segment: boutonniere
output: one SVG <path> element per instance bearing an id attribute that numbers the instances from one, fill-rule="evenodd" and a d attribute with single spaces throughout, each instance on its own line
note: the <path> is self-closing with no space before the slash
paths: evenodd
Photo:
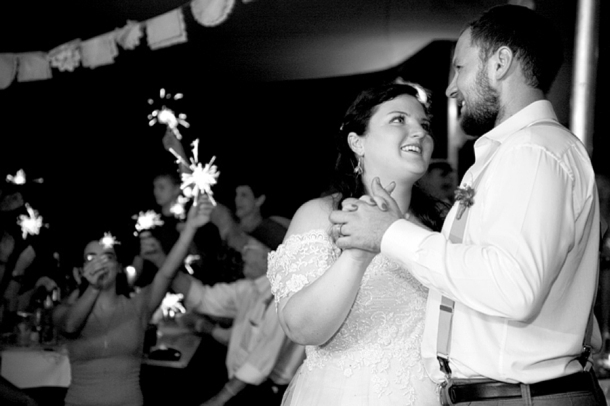
<path id="1" fill-rule="evenodd" d="M 475 203 L 473 198 L 475 194 L 475 190 L 470 186 L 465 186 L 463 187 L 458 187 L 455 191 L 455 199 L 459 204 L 458 210 L 456 215 L 456 219 L 460 220 L 465 210 L 470 207 Z"/>

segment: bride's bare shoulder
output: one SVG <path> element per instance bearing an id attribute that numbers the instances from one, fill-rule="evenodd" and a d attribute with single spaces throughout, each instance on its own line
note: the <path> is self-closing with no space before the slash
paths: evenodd
<path id="1" fill-rule="evenodd" d="M 299 207 L 292 219 L 288 233 L 289 234 L 300 234 L 315 229 L 329 229 L 331 225 L 329 218 L 329 216 L 333 209 L 333 196 L 327 196 L 310 200 Z"/>

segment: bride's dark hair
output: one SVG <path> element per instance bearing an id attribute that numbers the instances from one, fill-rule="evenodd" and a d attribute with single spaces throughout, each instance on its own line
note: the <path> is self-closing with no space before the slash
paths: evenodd
<path id="1" fill-rule="evenodd" d="M 409 95 L 415 97 L 423 106 L 426 114 L 430 116 L 430 97 L 427 91 L 418 85 L 406 83 L 388 83 L 364 90 L 356 98 L 345 114 L 339 131 L 336 137 L 337 157 L 333 177 L 329 188 L 325 195 L 332 195 L 334 208 L 339 208 L 342 201 L 349 197 L 358 198 L 366 193 L 362 178 L 354 169 L 358 164 L 358 160 L 348 143 L 348 134 L 352 132 L 361 135 L 366 133 L 370 119 L 380 104 L 402 95 Z M 413 187 L 410 209 L 424 224 L 434 230 L 439 231 L 442 226 L 443 216 L 447 209 L 446 205 L 428 194 L 415 183 Z"/>

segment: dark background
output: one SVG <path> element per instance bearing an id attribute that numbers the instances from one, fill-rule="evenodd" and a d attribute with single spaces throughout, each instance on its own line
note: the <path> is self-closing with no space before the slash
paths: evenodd
<path id="1" fill-rule="evenodd" d="M 134 224 L 131 215 L 153 207 L 152 178 L 163 167 L 175 167 L 173 156 L 164 150 L 161 141 L 165 128 L 162 124 L 149 127 L 147 115 L 155 108 L 147 103 L 148 99 L 157 100 L 161 88 L 172 94 L 183 93 L 185 98 L 170 105 L 176 112 L 187 114 L 190 129 L 180 127 L 185 147 L 190 152 L 190 141 L 200 139 L 199 160 L 205 163 L 214 155 L 220 176 L 214 190 L 216 199 L 232 207 L 235 183 L 245 173 L 263 178 L 269 186 L 267 213 L 291 217 L 300 204 L 320 194 L 326 185 L 334 164 L 334 138 L 345 110 L 358 92 L 369 85 L 400 76 L 420 83 L 433 91 L 434 127 L 436 142 L 435 157 L 446 158 L 446 102 L 444 91 L 450 75 L 449 69 L 453 40 L 434 41 L 415 55 L 393 68 L 384 71 L 337 77 L 291 80 L 266 79 L 254 66 L 249 74 L 242 73 L 249 70 L 227 56 L 217 38 L 226 38 L 232 24 L 243 24 L 248 8 L 237 0 L 235 9 L 224 24 L 215 29 L 201 30 L 186 11 L 189 42 L 156 51 L 148 49 L 145 41 L 134 51 L 122 51 L 113 65 L 67 72 L 54 71 L 51 80 L 14 84 L 0 92 L 0 177 L 24 169 L 29 178 L 44 178 L 44 184 L 28 186 L 26 198 L 50 226 L 45 232 L 59 250 L 82 249 L 80 238 L 91 230 L 110 231 L 124 240 L 130 239 Z M 69 25 L 76 25 L 85 39 L 122 25 L 109 1 L 87 6 L 68 1 L 57 4 L 34 2 L 39 11 L 27 27 L 2 25 L 0 52 L 34 51 L 51 48 L 76 37 Z M 561 25 L 566 42 L 567 62 L 553 94 L 561 120 L 567 125 L 574 27 L 575 1 L 568 1 L 560 8 L 554 2 L 542 1 L 539 10 L 549 14 Z M 601 106 L 608 89 L 606 28 L 602 23 L 598 81 L 594 152 L 593 157 L 597 171 L 608 174 L 607 158 L 608 144 Z M 184 2 L 168 1 L 165 10 L 151 10 L 147 16 L 140 3 L 129 2 L 121 12 L 121 17 L 131 11 L 141 20 L 175 8 Z M 67 10 L 89 12 L 91 24 L 71 18 Z M 63 19 L 43 18 L 52 11 L 65 11 Z M 11 10 L 7 11 L 16 15 L 26 13 L 23 8 Z M 607 14 L 607 4 L 602 3 L 602 16 Z M 47 30 L 54 35 L 44 39 Z"/>

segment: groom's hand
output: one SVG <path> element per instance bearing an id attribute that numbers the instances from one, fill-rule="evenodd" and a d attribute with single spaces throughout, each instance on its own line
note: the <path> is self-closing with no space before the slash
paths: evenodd
<path id="1" fill-rule="evenodd" d="M 402 213 L 396 202 L 382 186 L 378 178 L 372 181 L 371 196 L 364 196 L 360 199 L 346 199 L 342 205 L 344 210 L 334 210 L 330 215 L 330 220 L 333 224 L 333 229 L 337 246 L 342 249 L 356 248 L 376 253 L 380 252 L 380 246 L 383 235 L 389 226 L 398 219 L 403 218 Z"/>

